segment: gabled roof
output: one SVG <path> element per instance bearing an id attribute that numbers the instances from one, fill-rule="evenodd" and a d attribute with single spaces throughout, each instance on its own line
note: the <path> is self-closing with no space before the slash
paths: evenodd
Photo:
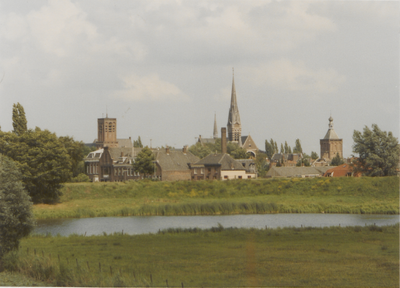
<path id="1" fill-rule="evenodd" d="M 170 150 L 168 154 L 165 149 L 161 149 L 163 150 L 159 150 L 153 151 L 155 159 L 160 166 L 164 171 L 171 171 L 190 170 L 188 164 L 197 162 L 200 159 L 189 151 L 185 153 L 181 150 Z"/>
<path id="2" fill-rule="evenodd" d="M 316 167 L 275 167 L 275 166 L 270 168 L 266 175 L 269 176 L 291 177 L 312 176 L 320 176 L 324 173 L 315 168 L 318 168 Z M 317 167 L 320 168 L 324 168 L 322 167 Z"/>
<path id="3" fill-rule="evenodd" d="M 328 176 L 339 177 L 346 176 L 350 173 L 352 173 L 353 169 L 349 164 L 341 164 L 341 165 L 334 167 L 329 167 L 331 168 L 325 171 L 324 176 Z"/>
<path id="4" fill-rule="evenodd" d="M 195 163 L 197 165 L 201 164 L 207 166 L 214 166 L 216 165 L 221 166 L 222 171 L 223 170 L 245 170 L 245 167 L 244 167 L 238 162 L 233 159 L 229 154 L 223 153 L 217 153 L 219 154 L 212 153 Z"/>

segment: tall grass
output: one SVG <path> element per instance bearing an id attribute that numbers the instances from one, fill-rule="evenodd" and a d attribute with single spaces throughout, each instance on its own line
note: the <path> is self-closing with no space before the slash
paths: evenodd
<path id="1" fill-rule="evenodd" d="M 166 182 L 138 181 L 111 183 L 69 183 L 63 189 L 63 194 L 60 205 L 34 205 L 34 213 L 37 219 L 94 217 L 103 216 L 158 215 L 199 215 L 253 213 L 364 213 L 399 214 L 399 177 L 391 177 L 374 178 L 368 177 L 358 178 L 306 178 L 245 180 L 225 181 L 186 181 Z"/>
<path id="2" fill-rule="evenodd" d="M 399 287 L 399 224 L 384 227 L 370 226 L 313 228 L 244 229 L 219 226 L 205 230 L 196 228 L 186 229 L 171 229 L 163 230 L 156 234 L 138 235 L 124 235 L 117 233 L 109 235 L 88 237 L 73 235 L 68 237 L 52 236 L 31 236 L 21 241 L 21 247 L 18 252 L 9 254 L 4 260 L 5 267 L 10 271 L 14 271 L 57 286 L 166 286 L 166 279 L 170 286 L 200 287 L 253 286 L 296 286 L 363 287 L 382 286 Z"/>

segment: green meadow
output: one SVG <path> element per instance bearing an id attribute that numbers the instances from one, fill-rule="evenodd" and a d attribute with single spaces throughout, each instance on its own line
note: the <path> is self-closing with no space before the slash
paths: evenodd
<path id="1" fill-rule="evenodd" d="M 109 183 L 67 183 L 62 190 L 63 194 L 59 203 L 55 205 L 38 204 L 33 206 L 34 215 L 38 219 L 67 218 L 116 216 L 147 215 L 204 215 L 227 214 L 272 213 L 352 213 L 399 214 L 399 177 L 393 177 L 343 177 L 341 178 L 295 178 L 219 181 L 178 181 L 174 182 L 142 181 L 117 182 Z"/>
<path id="2" fill-rule="evenodd" d="M 21 240 L 19 252 L 9 254 L 4 260 L 5 268 L 10 272 L 17 273 L 54 286 L 123 286 L 192 287 L 283 286 L 374 287 L 399 287 L 399 224 L 384 227 L 372 226 L 314 228 L 242 229 L 215 227 L 207 230 L 193 229 L 169 229 L 156 234 L 130 235 L 115 234 L 89 237 L 74 235 L 67 237 L 34 235 Z"/>

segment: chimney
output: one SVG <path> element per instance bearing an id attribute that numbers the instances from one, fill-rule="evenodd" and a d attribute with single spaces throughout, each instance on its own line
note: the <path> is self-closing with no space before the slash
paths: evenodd
<path id="1" fill-rule="evenodd" d="M 121 157 L 125 156 L 124 155 L 123 151 L 122 153 L 121 151 Z"/>
<path id="2" fill-rule="evenodd" d="M 183 152 L 186 156 L 187 151 L 187 147 L 189 146 L 185 145 L 183 148 Z"/>
<path id="3" fill-rule="evenodd" d="M 226 141 L 227 143 L 226 136 L 226 127 L 222 127 L 221 130 L 221 153 L 225 154 L 226 152 L 227 154 L 227 145 Z"/>
<path id="4" fill-rule="evenodd" d="M 166 146 L 166 154 L 169 155 L 170 151 L 168 146 Z"/>

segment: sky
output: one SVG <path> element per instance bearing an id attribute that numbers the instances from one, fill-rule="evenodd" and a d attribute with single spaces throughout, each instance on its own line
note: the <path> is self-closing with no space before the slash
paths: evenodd
<path id="1" fill-rule="evenodd" d="M 117 119 L 117 138 L 140 137 L 144 145 L 181 147 L 194 144 L 198 137 L 212 137 L 215 112 L 219 131 L 227 125 L 232 83 L 233 69 L 243 135 L 251 135 L 259 149 L 265 149 L 265 139 L 273 139 L 279 144 L 286 142 L 293 147 L 296 139 L 300 139 L 303 151 L 309 154 L 313 151 L 320 153 L 320 141 L 328 130 L 328 118 L 332 115 L 335 130 L 343 142 L 344 157 L 352 155 L 353 132 L 376 123 L 383 131 L 390 131 L 399 138 L 399 1 L 176 1 L 167 0 L 153 1 L 59 0 L 41 1 L 1 0 L 0 5 L 0 123 L 2 131 L 12 131 L 12 104 L 19 102 L 24 106 L 29 128 L 39 127 L 87 143 L 93 142 L 97 135 L 97 118 L 108 116 Z"/>

